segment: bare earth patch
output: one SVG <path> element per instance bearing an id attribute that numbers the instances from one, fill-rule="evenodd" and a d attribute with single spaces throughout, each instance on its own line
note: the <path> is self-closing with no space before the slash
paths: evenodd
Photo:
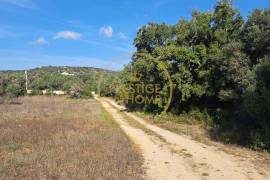
<path id="1" fill-rule="evenodd" d="M 269 179 L 270 176 L 268 163 L 259 167 L 259 162 L 267 162 L 267 155 L 261 157 L 262 160 L 259 161 L 249 156 L 258 153 L 254 152 L 250 152 L 246 150 L 224 145 L 223 146 L 216 143 L 207 141 L 203 142 L 193 137 L 179 133 L 177 134 L 152 124 L 147 121 L 143 118 L 137 116 L 127 111 L 123 116 L 124 107 L 119 105 L 112 100 L 107 98 L 100 99 L 100 100 L 105 108 L 110 112 L 123 129 L 131 138 L 136 143 L 141 147 L 144 156 L 148 179 L 225 179 L 223 180 L 232 179 L 238 180 L 243 179 Z M 135 123 L 131 121 L 136 121 Z"/>
<path id="2" fill-rule="evenodd" d="M 0 179 L 118 179 L 143 179 L 144 173 L 142 166 L 143 160 L 139 153 L 139 149 L 132 144 L 129 139 L 112 119 L 95 100 L 72 100 L 59 97 L 25 97 L 16 100 L 21 103 L 11 104 L 4 103 L 0 104 Z"/>
<path id="3" fill-rule="evenodd" d="M 259 174 L 263 175 L 268 174 L 265 172 L 269 172 L 270 168 L 270 155 L 268 152 L 264 152 L 256 151 L 246 148 L 231 144 L 223 144 L 223 143 L 212 140 L 207 131 L 209 131 L 201 124 L 192 124 L 185 122 L 179 122 L 177 123 L 173 121 L 167 121 L 160 118 L 156 118 L 152 116 L 143 113 L 137 112 L 136 115 L 137 115 L 145 120 L 149 123 L 155 125 L 156 125 L 164 129 L 171 131 L 180 135 L 188 136 L 188 137 L 193 139 L 194 140 L 202 143 L 208 145 L 217 147 L 218 152 L 219 151 L 223 151 L 229 154 L 234 156 L 240 161 L 248 161 L 252 162 L 252 165 L 255 166 L 259 173 Z"/>

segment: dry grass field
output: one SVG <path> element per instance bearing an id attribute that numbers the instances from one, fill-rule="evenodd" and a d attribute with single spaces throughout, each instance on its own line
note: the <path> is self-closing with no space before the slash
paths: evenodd
<path id="1" fill-rule="evenodd" d="M 142 179 L 144 172 L 142 168 L 143 161 L 138 150 L 121 130 L 118 126 L 96 101 L 92 100 L 73 100 L 62 97 L 24 97 L 16 100 L 21 103 L 4 103 L 0 104 L 0 179 L 105 179 L 115 179 L 119 180 L 136 179 Z"/>

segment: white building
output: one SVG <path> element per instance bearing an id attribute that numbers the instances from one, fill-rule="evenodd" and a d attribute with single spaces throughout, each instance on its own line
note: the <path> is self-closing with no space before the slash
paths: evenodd
<path id="1" fill-rule="evenodd" d="M 54 91 L 51 93 L 58 95 L 65 95 L 67 93 L 64 91 Z"/>
<path id="2" fill-rule="evenodd" d="M 27 90 L 27 94 L 31 94 L 33 91 L 34 90 Z"/>
<path id="3" fill-rule="evenodd" d="M 66 72 L 62 72 L 61 75 L 70 76 L 75 76 L 75 74 L 71 74 Z"/>
<path id="4" fill-rule="evenodd" d="M 44 95 L 48 93 L 48 91 L 46 90 L 42 90 L 42 94 Z"/>

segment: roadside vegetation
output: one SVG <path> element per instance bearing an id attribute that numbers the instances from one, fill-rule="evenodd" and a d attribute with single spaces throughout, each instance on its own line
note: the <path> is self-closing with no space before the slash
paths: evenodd
<path id="1" fill-rule="evenodd" d="M 193 11 L 191 20 L 183 19 L 174 25 L 150 23 L 140 28 L 134 41 L 134 45 L 137 49 L 132 58 L 132 62 L 128 64 L 111 85 L 114 91 L 110 93 L 117 100 L 122 100 L 128 93 L 129 97 L 137 93 L 133 91 L 129 91 L 126 87 L 135 83 L 134 74 L 141 74 L 140 83 L 145 84 L 151 82 L 161 84 L 161 102 L 156 104 L 138 104 L 130 102 L 123 102 L 133 110 L 138 110 L 158 115 L 162 112 L 169 95 L 168 91 L 169 83 L 164 71 L 156 61 L 166 67 L 169 72 L 173 82 L 173 97 L 171 105 L 167 113 L 177 116 L 184 121 L 191 122 L 185 118 L 195 120 L 211 126 L 211 131 L 216 139 L 228 143 L 235 143 L 259 150 L 259 149 L 270 150 L 270 53 L 270 9 L 255 9 L 245 21 L 237 9 L 232 6 L 231 0 L 219 0 L 212 12 L 205 12 Z"/>
<path id="2" fill-rule="evenodd" d="M 265 170 L 269 169 L 270 165 L 270 154 L 265 151 L 254 151 L 251 149 L 240 146 L 236 144 L 232 144 L 229 142 L 226 144 L 215 141 L 218 137 L 212 130 L 211 125 L 205 123 L 205 120 L 201 121 L 198 119 L 194 119 L 194 116 L 184 116 L 163 114 L 159 115 L 154 115 L 150 113 L 140 112 L 136 112 L 136 115 L 142 118 L 151 124 L 156 125 L 164 129 L 168 130 L 177 134 L 186 136 L 198 142 L 208 145 L 216 147 L 221 150 L 236 157 L 245 158 L 243 159 L 248 159 L 252 162 L 258 167 Z"/>
<path id="3" fill-rule="evenodd" d="M 142 168 L 143 160 L 138 149 L 121 130 L 108 113 L 104 111 L 100 104 L 93 100 L 80 100 L 68 99 L 64 97 L 55 97 L 38 96 L 34 97 L 21 97 L 17 100 L 17 104 L 4 103 L 0 105 L 0 179 L 118 179 L 122 180 L 131 179 L 143 179 L 144 171 Z"/>

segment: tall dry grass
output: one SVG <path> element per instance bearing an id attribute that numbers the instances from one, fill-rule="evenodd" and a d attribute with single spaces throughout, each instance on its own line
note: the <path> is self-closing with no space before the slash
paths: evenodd
<path id="1" fill-rule="evenodd" d="M 95 100 L 72 100 L 61 97 L 25 97 L 16 100 L 21 103 L 10 104 L 4 103 L 0 105 L 0 179 L 94 179 L 115 179 L 119 180 L 134 179 L 143 179 L 142 159 L 135 147 L 112 119 L 101 107 Z"/>

